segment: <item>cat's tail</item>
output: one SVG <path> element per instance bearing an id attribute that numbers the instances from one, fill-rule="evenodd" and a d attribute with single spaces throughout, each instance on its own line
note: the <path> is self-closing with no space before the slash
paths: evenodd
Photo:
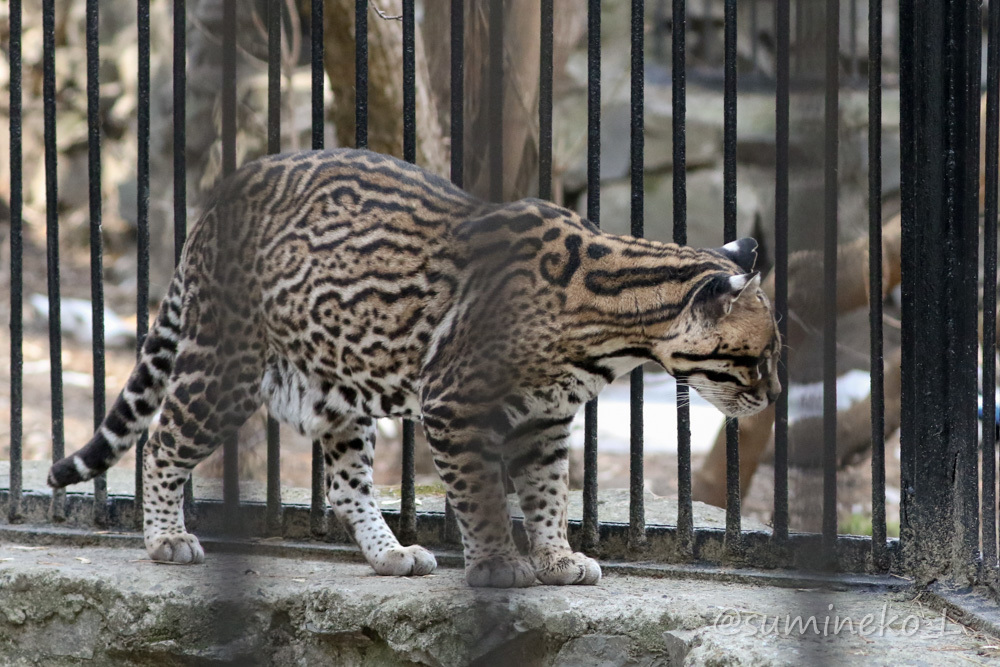
<path id="1" fill-rule="evenodd" d="M 138 360 L 123 390 L 88 444 L 74 453 L 54 463 L 50 469 L 47 481 L 50 487 L 57 488 L 88 480 L 106 471 L 134 445 L 149 426 L 164 397 L 167 382 L 173 370 L 179 340 L 182 298 L 182 279 L 179 270 L 174 276 L 155 322 L 144 343 Z"/>

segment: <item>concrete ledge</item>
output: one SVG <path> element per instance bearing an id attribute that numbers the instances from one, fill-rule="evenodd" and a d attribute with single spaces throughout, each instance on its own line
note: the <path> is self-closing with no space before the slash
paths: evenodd
<path id="1" fill-rule="evenodd" d="M 984 664 L 999 657 L 991 639 L 949 620 L 908 591 L 792 589 L 699 579 L 666 579 L 609 572 L 599 586 L 566 588 L 537 586 L 517 591 L 468 589 L 458 569 L 442 568 L 428 578 L 386 578 L 374 576 L 366 565 L 311 557 L 289 558 L 210 552 L 204 566 L 173 566 L 150 563 L 138 548 L 15 545 L 8 534 L 0 549 L 0 663 L 13 666 L 108 665 L 308 665 L 411 664 L 448 666 L 474 664 L 568 665 L 727 665 L 814 664 L 821 661 L 837 664 Z M 833 629 L 844 618 L 851 618 L 855 631 Z M 865 637 L 856 628 L 867 614 L 872 620 Z"/>

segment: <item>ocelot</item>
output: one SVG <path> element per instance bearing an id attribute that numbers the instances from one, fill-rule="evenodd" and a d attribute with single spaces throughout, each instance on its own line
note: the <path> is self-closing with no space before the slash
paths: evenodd
<path id="1" fill-rule="evenodd" d="M 144 542 L 152 560 L 200 564 L 205 555 L 196 537 L 186 532 L 182 512 L 183 486 L 193 469 L 264 403 L 272 415 L 322 444 L 328 501 L 377 574 L 424 575 L 436 568 L 435 557 L 421 546 L 401 546 L 379 512 L 373 487 L 374 417 L 406 417 L 421 420 L 461 530 L 469 585 L 515 588 L 532 584 L 595 584 L 602 574 L 596 561 L 572 550 L 567 539 L 568 429 L 576 411 L 614 378 L 647 361 L 657 362 L 732 417 L 754 414 L 776 399 L 779 342 L 773 311 L 753 270 L 757 245 L 751 238 L 705 250 L 604 233 L 571 211 L 534 198 L 505 204 L 483 202 L 416 166 L 368 151 L 330 150 L 275 155 L 246 164 L 220 185 L 186 243 L 181 260 L 129 381 L 88 445 L 51 466 L 49 485 L 57 488 L 89 479 L 109 468 L 153 424 L 143 455 Z M 514 544 L 501 470 L 502 461 L 518 495 L 530 544 L 527 556 Z"/>

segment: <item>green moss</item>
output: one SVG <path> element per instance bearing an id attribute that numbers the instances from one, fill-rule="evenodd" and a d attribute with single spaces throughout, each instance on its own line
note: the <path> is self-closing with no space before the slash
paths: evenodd
<path id="1" fill-rule="evenodd" d="M 872 518 L 870 514 L 858 512 L 841 519 L 838 529 L 841 534 L 859 535 L 868 536 L 872 536 Z M 899 537 L 899 520 L 887 520 L 886 528 L 888 537 Z"/>

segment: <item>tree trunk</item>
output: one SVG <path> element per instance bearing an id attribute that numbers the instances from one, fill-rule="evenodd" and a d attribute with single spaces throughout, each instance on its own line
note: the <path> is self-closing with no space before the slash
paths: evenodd
<path id="1" fill-rule="evenodd" d="M 401 158 L 403 153 L 403 83 L 402 20 L 383 18 L 368 5 L 368 148 Z M 338 145 L 354 147 L 356 134 L 355 113 L 356 92 L 355 87 L 355 2 L 351 0 L 326 0 L 324 8 L 324 64 L 335 101 L 329 113 L 334 123 Z M 447 176 L 448 158 L 434 97 L 430 90 L 429 75 L 422 37 L 418 30 L 415 41 L 416 95 L 416 144 L 418 164 L 442 176 Z M 402 14 L 402 0 L 383 0 L 378 7 L 388 16 L 396 17 Z"/>

